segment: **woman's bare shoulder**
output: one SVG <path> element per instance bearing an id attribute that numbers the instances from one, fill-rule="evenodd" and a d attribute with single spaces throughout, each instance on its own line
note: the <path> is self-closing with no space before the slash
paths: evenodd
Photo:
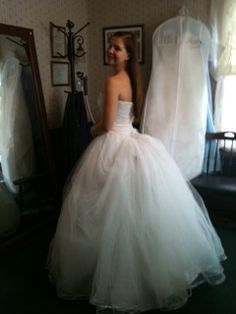
<path id="1" fill-rule="evenodd" d="M 106 78 L 108 79 L 105 80 L 105 84 L 109 84 L 113 85 L 114 84 L 118 84 L 120 80 L 120 77 L 116 74 L 114 75 L 112 75 Z"/>
<path id="2" fill-rule="evenodd" d="M 114 76 L 109 76 L 105 81 L 105 91 L 112 91 L 112 90 L 114 91 L 118 89 L 119 89 L 120 84 L 119 77 L 118 79 L 116 75 L 112 75 Z"/>
<path id="3" fill-rule="evenodd" d="M 105 82 L 105 93 L 108 94 L 112 94 L 117 96 L 117 98 L 130 98 L 131 90 L 130 83 L 129 79 L 127 75 L 122 73 L 118 73 L 108 77 Z"/>

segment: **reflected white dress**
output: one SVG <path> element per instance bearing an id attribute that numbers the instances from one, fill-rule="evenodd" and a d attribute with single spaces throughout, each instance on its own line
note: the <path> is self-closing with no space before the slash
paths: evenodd
<path id="1" fill-rule="evenodd" d="M 224 281 L 224 272 L 220 262 L 226 258 L 221 243 L 209 219 L 203 204 L 198 196 L 185 181 L 179 169 L 170 157 L 160 141 L 148 135 L 140 134 L 132 127 L 132 103 L 119 100 L 116 120 L 112 130 L 94 139 L 75 168 L 65 191 L 64 200 L 55 235 L 51 243 L 47 264 L 50 280 L 55 284 L 59 297 L 71 299 L 80 298 L 87 298 L 99 308 L 111 308 L 119 311 L 138 312 L 156 308 L 168 310 L 177 308 L 183 305 L 190 295 L 191 288 L 205 281 L 215 285 Z"/>
<path id="2" fill-rule="evenodd" d="M 32 175 L 35 169 L 35 159 L 34 146 L 32 134 L 32 129 L 26 102 L 25 95 L 24 95 L 21 81 L 22 67 L 19 60 L 12 55 L 5 60 L 1 74 L 2 75 L 1 80 L 2 85 L 1 88 L 2 93 L 0 99 L 0 146 L 1 164 L 4 181 L 9 191 L 16 194 L 18 191 L 18 187 L 12 181 Z"/>

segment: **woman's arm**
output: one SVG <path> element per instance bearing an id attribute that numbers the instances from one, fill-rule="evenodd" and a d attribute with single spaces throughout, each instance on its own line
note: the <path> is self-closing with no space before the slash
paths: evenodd
<path id="1" fill-rule="evenodd" d="M 119 93 L 118 90 L 118 84 L 117 80 L 113 77 L 109 77 L 105 82 L 104 91 L 103 95 L 104 95 L 103 107 L 102 116 L 102 121 L 99 122 L 93 126 L 92 126 L 90 130 L 92 137 L 95 137 L 100 135 L 105 132 L 109 132 L 113 125 L 116 115 L 117 105 Z"/>
<path id="2" fill-rule="evenodd" d="M 116 78 L 113 76 L 114 77 L 110 77 L 105 81 L 104 94 L 103 112 L 102 117 L 102 128 L 104 132 L 109 132 L 111 129 L 115 120 L 119 95 L 119 91 L 118 87 L 119 85 Z"/>

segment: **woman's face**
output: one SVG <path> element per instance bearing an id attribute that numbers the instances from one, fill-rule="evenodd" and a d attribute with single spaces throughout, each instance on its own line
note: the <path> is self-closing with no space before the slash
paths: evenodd
<path id="1" fill-rule="evenodd" d="M 123 40 L 122 38 L 118 37 L 112 37 L 108 46 L 107 51 L 108 64 L 121 67 L 124 66 L 125 66 L 126 62 L 128 59 L 128 54 L 124 45 Z"/>

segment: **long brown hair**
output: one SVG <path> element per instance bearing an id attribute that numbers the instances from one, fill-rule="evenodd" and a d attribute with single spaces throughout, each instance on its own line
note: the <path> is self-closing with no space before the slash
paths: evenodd
<path id="1" fill-rule="evenodd" d="M 132 33 L 128 32 L 119 31 L 114 34 L 113 37 L 118 37 L 123 39 L 124 45 L 128 54 L 129 58 L 126 65 L 126 70 L 130 79 L 132 90 L 132 100 L 134 105 L 133 109 L 136 122 L 139 122 L 142 108 L 143 100 L 142 90 L 141 77 L 140 68 L 138 62 L 137 53 L 138 51 L 137 46 L 137 42 L 136 37 Z"/>

